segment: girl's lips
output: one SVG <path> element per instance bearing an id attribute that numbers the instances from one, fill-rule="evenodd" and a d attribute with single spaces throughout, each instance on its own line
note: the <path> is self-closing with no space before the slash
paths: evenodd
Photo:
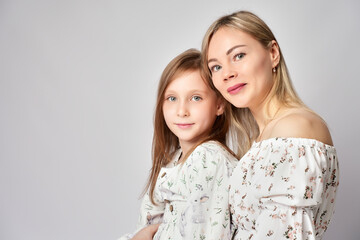
<path id="1" fill-rule="evenodd" d="M 247 83 L 239 83 L 241 84 L 237 84 L 231 87 L 230 87 L 227 89 L 228 93 L 233 94 L 235 94 L 241 90 L 246 84 Z"/>
<path id="2" fill-rule="evenodd" d="M 179 128 L 184 129 L 190 128 L 194 123 L 189 123 L 191 124 L 176 124 Z"/>

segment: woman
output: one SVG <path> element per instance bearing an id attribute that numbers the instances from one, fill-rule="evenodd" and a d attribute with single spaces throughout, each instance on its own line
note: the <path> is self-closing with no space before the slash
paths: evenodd
<path id="1" fill-rule="evenodd" d="M 233 239 L 321 239 L 333 214 L 336 191 L 338 184 L 338 165 L 336 153 L 328 128 L 322 118 L 305 106 L 296 93 L 291 83 L 285 62 L 279 46 L 269 27 L 260 18 L 249 12 L 241 11 L 220 18 L 211 25 L 204 38 L 202 47 L 204 72 L 218 90 L 232 105 L 232 121 L 238 154 L 241 159 L 230 180 L 230 206 L 235 234 Z"/>

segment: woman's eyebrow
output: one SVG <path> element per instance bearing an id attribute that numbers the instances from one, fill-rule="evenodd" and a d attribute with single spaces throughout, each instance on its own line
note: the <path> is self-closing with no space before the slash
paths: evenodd
<path id="1" fill-rule="evenodd" d="M 229 49 L 226 53 L 226 55 L 228 55 L 237 48 L 241 47 L 245 47 L 246 45 L 241 44 L 239 45 L 233 46 L 233 47 Z M 217 61 L 217 59 L 215 58 L 210 59 L 208 61 L 208 65 L 210 62 Z"/>
<path id="2" fill-rule="evenodd" d="M 247 46 L 245 45 L 237 45 L 229 49 L 226 53 L 226 55 L 228 55 L 234 50 L 237 48 Z"/>

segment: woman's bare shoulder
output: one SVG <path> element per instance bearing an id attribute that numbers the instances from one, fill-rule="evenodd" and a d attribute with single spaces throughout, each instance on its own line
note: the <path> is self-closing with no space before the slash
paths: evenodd
<path id="1" fill-rule="evenodd" d="M 305 138 L 314 139 L 329 145 L 333 145 L 332 139 L 330 133 L 326 124 L 322 118 L 315 113 L 303 108 L 301 108 L 290 111 L 282 117 L 275 123 L 271 132 L 272 137 L 282 137 Z"/>

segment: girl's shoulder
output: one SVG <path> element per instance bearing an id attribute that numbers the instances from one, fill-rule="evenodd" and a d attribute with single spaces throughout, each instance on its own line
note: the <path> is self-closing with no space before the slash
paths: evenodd
<path id="1" fill-rule="evenodd" d="M 238 162 L 238 160 L 232 152 L 227 147 L 220 143 L 216 141 L 207 141 L 198 145 L 190 155 L 185 162 L 185 166 L 191 166 L 196 169 L 200 169 L 204 170 L 208 174 L 216 172 L 225 172 L 229 177 L 236 166 Z"/>
<path id="2" fill-rule="evenodd" d="M 299 138 L 314 139 L 328 145 L 333 145 L 332 139 L 328 128 L 324 120 L 319 116 L 315 113 L 306 109 L 299 108 L 290 111 L 278 120 L 277 120 L 272 129 L 271 133 L 271 137 L 290 138 Z"/>
<path id="3" fill-rule="evenodd" d="M 211 158 L 224 159 L 237 160 L 234 153 L 226 146 L 217 141 L 212 140 L 202 143 L 196 147 L 190 156 L 201 156 L 204 158 Z"/>
<path id="4" fill-rule="evenodd" d="M 197 146 L 194 151 L 206 151 L 212 153 L 222 153 L 224 152 L 232 154 L 230 153 L 232 153 L 230 149 L 226 146 L 219 142 L 214 140 L 210 140 L 202 143 Z"/>
<path id="5" fill-rule="evenodd" d="M 210 140 L 205 142 L 204 142 L 200 144 L 195 148 L 198 149 L 210 149 L 208 148 L 215 149 L 220 149 L 225 147 L 219 142 L 214 140 Z"/>

